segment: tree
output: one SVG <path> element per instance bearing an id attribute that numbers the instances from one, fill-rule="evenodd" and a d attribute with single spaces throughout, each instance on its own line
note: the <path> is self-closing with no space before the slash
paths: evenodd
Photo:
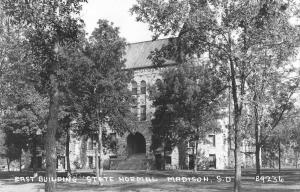
<path id="1" fill-rule="evenodd" d="M 23 135 L 19 134 L 15 134 L 12 132 L 5 131 L 5 142 L 6 150 L 4 156 L 6 157 L 7 161 L 8 171 L 10 171 L 10 165 L 12 161 L 16 160 L 20 160 L 22 155 L 22 149 L 27 149 L 23 147 L 26 146 L 26 139 Z M 20 172 L 21 170 L 21 160 L 20 162 Z"/>
<path id="2" fill-rule="evenodd" d="M 161 35 L 174 35 L 178 34 L 177 41 L 172 48 L 166 49 L 160 55 L 175 53 L 179 62 L 183 61 L 194 56 L 201 56 L 204 52 L 208 53 L 211 63 L 223 71 L 223 75 L 231 85 L 231 93 L 233 101 L 234 119 L 233 127 L 234 131 L 234 135 L 235 179 L 234 191 L 241 191 L 241 169 L 240 152 L 242 121 L 245 108 L 246 80 L 253 71 L 252 66 L 256 67 L 257 53 L 262 50 L 272 50 L 273 59 L 279 61 L 289 56 L 295 48 L 298 31 L 295 27 L 289 25 L 288 20 L 294 14 L 300 13 L 292 10 L 291 7 L 295 8 L 293 0 L 286 3 L 279 1 L 271 1 L 267 0 L 259 1 L 246 0 L 248 1 L 228 0 L 213 1 L 207 0 L 171 1 L 157 0 L 139 0 L 137 4 L 130 10 L 137 15 L 137 20 L 148 23 L 155 38 Z M 278 29 L 282 29 L 279 34 Z"/>
<path id="3" fill-rule="evenodd" d="M 123 56 L 126 44 L 124 39 L 120 38 L 118 28 L 113 26 L 113 24 L 105 20 L 99 20 L 97 28 L 93 32 L 90 38 L 78 54 L 73 54 L 74 58 L 78 61 L 73 68 L 73 75 L 70 81 L 69 90 L 72 90 L 73 97 L 76 101 L 77 109 L 81 117 L 78 133 L 82 135 L 90 133 L 97 133 L 98 149 L 95 150 L 96 156 L 96 169 L 97 177 L 101 176 L 103 171 L 103 162 L 102 158 L 103 146 L 103 135 L 106 128 L 108 128 L 119 134 L 126 132 L 132 127 L 133 122 L 133 118 L 130 111 L 131 105 L 134 101 L 128 88 L 132 75 L 131 71 L 125 69 Z M 98 154 L 99 152 L 100 169 L 100 173 L 98 167 Z"/>
<path id="4" fill-rule="evenodd" d="M 42 91 L 48 93 L 49 97 L 49 116 L 47 124 L 46 143 L 46 176 L 49 178 L 56 178 L 56 153 L 55 136 L 58 124 L 59 90 L 61 86 L 61 82 L 58 81 L 60 64 L 59 55 L 60 48 L 75 40 L 80 30 L 80 20 L 74 16 L 79 13 L 81 7 L 81 3 L 87 1 L 83 0 L 67 1 L 62 0 L 56 1 L 14 1 L 5 1 L 3 3 L 4 14 L 11 18 L 11 24 L 25 29 L 22 35 L 24 41 L 28 46 L 31 54 L 26 56 L 33 58 L 30 66 L 34 65 L 35 69 L 40 69 L 40 81 L 38 82 L 36 87 Z M 56 187 L 55 183 L 52 179 L 48 179 L 45 187 L 45 191 L 55 191 Z"/>
<path id="5" fill-rule="evenodd" d="M 295 157 L 295 168 L 298 168 L 299 157 L 300 151 L 300 124 L 299 113 L 299 109 L 298 109 L 296 114 L 298 117 L 293 119 L 291 127 L 291 129 L 290 133 L 291 133 L 289 138 L 291 139 L 291 145 L 293 149 Z"/>
<path id="6" fill-rule="evenodd" d="M 272 136 L 271 134 L 269 138 L 265 138 L 268 140 L 272 140 L 273 139 L 277 145 L 275 145 L 275 150 L 278 154 L 278 167 L 279 173 L 281 170 L 281 158 L 282 154 L 286 151 L 284 151 L 285 148 L 289 148 L 293 149 L 295 156 L 295 165 L 297 169 L 298 158 L 299 146 L 299 109 L 297 108 L 293 108 L 289 113 L 285 114 L 283 119 L 274 130 Z"/>
<path id="7" fill-rule="evenodd" d="M 269 135 L 273 135 L 273 131 L 274 132 L 278 134 L 277 126 L 281 124 L 281 121 L 285 120 L 290 112 L 294 107 L 295 100 L 291 98 L 296 92 L 299 85 L 299 80 L 296 78 L 287 80 L 285 76 L 289 75 L 285 72 L 276 70 L 268 68 L 264 70 L 265 76 L 260 76 L 262 75 L 257 72 L 253 79 L 255 83 L 248 82 L 250 95 L 252 103 L 250 104 L 253 109 L 254 119 L 255 134 L 256 156 L 256 164 L 257 174 L 260 174 L 260 157 L 261 147 L 263 147 Z M 263 82 L 257 83 L 262 79 L 264 79 Z M 280 139 L 284 135 L 281 136 L 278 141 L 284 139 Z M 284 129 L 282 126 L 278 129 Z"/>
<path id="8" fill-rule="evenodd" d="M 184 64 L 168 70 L 163 73 L 163 82 L 157 84 L 157 89 L 152 89 L 152 94 L 153 104 L 156 109 L 153 120 L 152 121 L 154 138 L 158 138 L 163 145 L 164 151 L 164 160 L 166 148 L 170 149 L 180 142 L 186 140 L 195 143 L 195 163 L 194 170 L 197 171 L 198 144 L 200 141 L 204 141 L 208 133 L 215 133 L 219 131 L 217 120 L 220 116 L 220 107 L 222 103 L 222 96 L 223 92 L 226 88 L 220 79 L 215 75 L 218 72 L 214 69 L 202 64 L 196 63 L 194 64 Z"/>
<path id="9" fill-rule="evenodd" d="M 14 27 L 9 25 L 8 21 L 4 22 L 1 22 L 1 58 L 1 79 L 0 77 L 1 91 L 1 109 L 2 115 L 0 127 L 3 129 L 6 135 L 5 140 L 6 140 L 5 144 L 8 148 L 6 155 L 12 155 L 10 149 L 15 152 L 18 152 L 19 159 L 21 158 L 22 150 L 26 150 L 30 149 L 32 154 L 33 166 L 34 172 L 36 172 L 36 148 L 39 135 L 42 135 L 45 128 L 48 102 L 48 98 L 44 95 L 42 95 L 35 90 L 35 83 L 38 79 L 37 69 L 35 69 L 31 64 L 31 58 L 27 56 L 31 53 L 28 50 L 28 44 L 23 42 L 22 35 L 24 32 L 23 28 Z M 2 4 L 0 4 L 1 8 L 2 10 Z M 15 147 L 18 150 L 14 150 Z"/>
<path id="10" fill-rule="evenodd" d="M 39 140 L 45 131 L 46 122 L 47 114 L 48 98 L 44 98 L 39 95 L 33 88 L 26 85 L 22 86 L 24 84 L 13 84 L 17 82 L 11 81 L 3 82 L 1 83 L 6 83 L 7 88 L 3 94 L 7 97 L 2 97 L 3 100 L 5 100 L 3 107 L 3 115 L 1 123 L 1 129 L 2 127 L 6 136 L 5 141 L 6 139 L 5 145 L 9 148 L 7 152 L 11 154 L 9 150 L 15 148 L 18 149 L 18 156 L 21 160 L 22 150 L 26 150 L 30 149 L 32 156 L 32 163 L 33 169 L 36 174 L 37 170 L 37 164 L 36 159 L 37 151 L 37 146 L 42 144 Z M 8 79 L 12 80 L 11 75 Z M 19 75 L 14 77 L 20 77 Z"/>

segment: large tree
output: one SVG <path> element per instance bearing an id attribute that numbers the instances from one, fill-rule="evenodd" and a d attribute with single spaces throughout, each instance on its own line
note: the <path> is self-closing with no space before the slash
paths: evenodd
<path id="1" fill-rule="evenodd" d="M 194 56 L 200 56 L 206 51 L 209 55 L 210 61 L 221 70 L 230 83 L 233 102 L 233 113 L 234 119 L 233 124 L 234 146 L 235 168 L 235 178 L 234 191 L 241 191 L 241 154 L 240 150 L 241 140 L 241 130 L 244 126 L 242 121 L 245 108 L 246 82 L 250 74 L 252 74 L 257 63 L 257 53 L 263 50 L 269 50 L 274 60 L 280 61 L 294 53 L 298 33 L 298 29 L 290 25 L 288 21 L 290 17 L 300 12 L 295 11 L 294 0 L 287 3 L 277 0 L 273 1 L 267 0 L 258 1 L 252 0 L 241 1 L 235 0 L 221 0 L 217 1 L 207 0 L 172 1 L 156 0 L 138 0 L 138 3 L 130 10 L 137 15 L 137 20 L 148 23 L 155 37 L 163 35 L 177 35 L 177 42 L 171 49 L 165 49 L 165 54 L 176 53 L 179 63 Z M 273 63 L 272 67 L 277 67 Z"/>
<path id="2" fill-rule="evenodd" d="M 222 100 L 223 92 L 226 88 L 221 79 L 216 75 L 218 71 L 206 65 L 196 62 L 192 65 L 191 63 L 177 66 L 162 73 L 163 81 L 157 83 L 157 89 L 152 89 L 151 96 L 153 100 L 153 104 L 156 109 L 153 120 L 152 121 L 154 138 L 157 138 L 163 144 L 165 157 L 166 146 L 169 150 L 181 141 L 187 140 L 192 143 L 195 143 L 195 161 L 194 170 L 197 171 L 198 147 L 199 142 L 204 141 L 207 135 L 217 133 L 220 129 L 217 124 L 217 119 L 220 118 L 220 108 L 222 104 Z"/>
<path id="3" fill-rule="evenodd" d="M 299 146 L 299 110 L 298 108 L 294 108 L 288 113 L 283 114 L 282 120 L 280 121 L 276 127 L 273 127 L 272 133 L 267 136 L 269 137 L 264 137 L 262 149 L 267 154 L 264 154 L 264 158 L 270 156 L 270 159 L 265 158 L 266 162 L 273 162 L 275 159 L 278 160 L 278 167 L 279 173 L 281 170 L 281 162 L 283 155 L 286 151 L 283 149 L 292 149 L 294 152 L 295 156 L 294 160 L 297 169 L 298 158 Z"/>
<path id="4" fill-rule="evenodd" d="M 74 74 L 70 80 L 69 89 L 72 93 L 76 102 L 76 107 L 80 115 L 80 120 L 77 132 L 80 136 L 92 133 L 97 134 L 97 138 L 98 149 L 95 150 L 96 160 L 97 177 L 103 173 L 103 137 L 104 131 L 108 128 L 119 134 L 121 134 L 129 130 L 132 126 L 133 121 L 131 113 L 131 105 L 134 101 L 128 88 L 128 86 L 133 76 L 132 72 L 125 69 L 123 56 L 125 52 L 126 41 L 119 37 L 119 30 L 106 20 L 99 20 L 96 27 L 91 36 L 79 53 L 72 55 L 78 60 L 72 70 Z M 99 152 L 100 170 L 100 174 L 98 167 L 98 154 Z"/>
<path id="5" fill-rule="evenodd" d="M 260 174 L 261 153 L 261 149 L 264 145 L 268 139 L 269 135 L 273 135 L 273 131 L 278 132 L 276 127 L 282 123 L 280 122 L 286 119 L 289 115 L 290 111 L 294 108 L 295 99 L 293 99 L 299 85 L 299 78 L 286 78 L 291 70 L 290 68 L 288 72 L 268 67 L 272 61 L 264 65 L 263 73 L 258 70 L 248 79 L 248 84 L 249 86 L 247 100 L 249 99 L 248 106 L 252 115 L 254 131 L 255 140 L 256 164 L 256 173 Z M 282 125 L 280 128 L 283 129 Z"/>
<path id="6" fill-rule="evenodd" d="M 8 148 L 7 154 L 14 154 L 8 151 L 15 148 L 19 149 L 14 151 L 19 153 L 19 158 L 21 158 L 22 150 L 30 149 L 32 155 L 32 163 L 34 171 L 36 171 L 36 147 L 38 144 L 38 138 L 43 134 L 46 123 L 48 99 L 45 95 L 39 93 L 35 88 L 38 77 L 38 69 L 31 65 L 30 65 L 32 57 L 27 56 L 31 54 L 28 44 L 24 42 L 23 37 L 24 29 L 9 25 L 9 19 L 5 19 L 3 12 L 1 11 L 1 34 L 0 46 L 1 54 L 1 65 L 0 80 L 1 97 L 0 106 L 2 116 L 0 125 L 4 132 L 6 141 L 5 143 Z M 2 4 L 0 4 L 0 9 L 3 9 Z"/>
<path id="7" fill-rule="evenodd" d="M 83 0 L 67 1 L 62 0 L 54 1 L 30 1 L 6 0 L 2 2 L 5 15 L 10 18 L 10 24 L 24 29 L 24 33 L 22 34 L 23 42 L 28 45 L 28 49 L 31 53 L 26 57 L 31 59 L 32 62 L 27 64 L 28 66 L 32 66 L 39 71 L 40 79 L 37 83 L 36 87 L 40 89 L 40 91 L 48 93 L 50 102 L 49 107 L 49 115 L 47 125 L 46 142 L 46 176 L 49 178 L 45 186 L 45 191 L 56 191 L 56 185 L 53 179 L 50 178 L 56 178 L 56 153 L 55 136 L 58 125 L 58 115 L 60 88 L 62 84 L 58 80 L 60 73 L 59 74 L 60 64 L 60 49 L 69 43 L 77 39 L 77 34 L 79 33 L 80 23 L 77 15 L 81 9 L 81 3 L 87 1 Z"/>

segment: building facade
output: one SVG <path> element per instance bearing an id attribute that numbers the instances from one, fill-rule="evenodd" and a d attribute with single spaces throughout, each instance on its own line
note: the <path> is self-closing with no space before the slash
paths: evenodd
<path id="1" fill-rule="evenodd" d="M 127 45 L 125 57 L 126 60 L 125 67 L 134 71 L 134 78 L 129 86 L 133 94 L 137 100 L 137 105 L 132 107 L 132 112 L 136 114 L 139 120 L 134 130 L 126 133 L 122 136 L 117 135 L 112 132 L 110 133 L 115 139 L 116 151 L 105 151 L 103 155 L 105 156 L 104 167 L 111 169 L 160 169 L 162 150 L 151 150 L 152 141 L 151 122 L 155 110 L 152 106 L 152 102 L 149 99 L 148 87 L 155 84 L 157 81 L 162 80 L 162 72 L 170 67 L 177 65 L 172 61 L 168 59 L 162 67 L 154 67 L 151 60 L 147 58 L 153 50 L 160 48 L 168 43 L 168 39 L 161 39 L 163 40 L 150 41 L 135 43 Z M 203 161 L 208 162 L 205 168 L 220 169 L 228 168 L 232 166 L 232 160 L 230 159 L 232 151 L 229 147 L 228 142 L 228 129 L 226 128 L 228 124 L 228 118 L 218 120 L 222 131 L 216 134 L 207 135 L 207 141 L 199 144 L 198 151 Z M 94 138 L 83 138 L 79 141 L 74 138 L 71 142 L 70 157 L 73 168 L 91 168 L 95 167 L 95 155 L 94 148 L 96 145 Z M 194 166 L 194 147 L 187 142 L 183 143 L 173 148 L 172 151 L 168 151 L 166 159 L 166 165 L 167 169 L 177 169 L 181 168 L 190 169 Z"/>

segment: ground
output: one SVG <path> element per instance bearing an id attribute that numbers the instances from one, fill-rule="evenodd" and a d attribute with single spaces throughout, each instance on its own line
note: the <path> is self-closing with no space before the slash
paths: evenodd
<path id="1" fill-rule="evenodd" d="M 140 192 L 157 191 L 177 191 L 192 192 L 196 191 L 215 192 L 233 191 L 233 170 L 225 170 L 219 171 L 211 170 L 209 171 L 201 171 L 194 173 L 191 171 L 105 171 L 102 179 L 108 181 L 103 181 L 103 185 L 99 186 L 96 182 L 93 182 L 93 177 L 92 173 L 82 173 L 76 176 L 76 182 L 70 183 L 66 182 L 58 184 L 58 192 L 74 192 L 115 191 L 136 191 Z M 260 181 L 256 181 L 255 170 L 244 170 L 242 176 L 242 191 L 253 192 L 281 192 L 300 191 L 300 170 L 294 170 L 283 170 L 279 174 L 277 170 L 264 170 L 260 179 Z M 0 191 L 11 192 L 44 192 L 44 184 L 37 182 L 16 183 L 14 179 L 20 176 L 31 176 L 30 173 L 10 173 L 0 172 Z M 264 182 L 262 181 L 264 177 Z"/>

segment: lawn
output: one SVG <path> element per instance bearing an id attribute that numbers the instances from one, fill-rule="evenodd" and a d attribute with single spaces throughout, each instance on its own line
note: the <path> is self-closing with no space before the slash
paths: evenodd
<path id="1" fill-rule="evenodd" d="M 93 174 L 89 173 L 79 175 L 75 178 L 58 184 L 58 191 L 65 192 L 79 192 L 84 191 L 88 192 L 101 191 L 138 191 L 143 192 L 154 191 L 181 191 L 188 192 L 197 191 L 214 192 L 233 191 L 233 170 L 228 170 L 216 171 L 212 170 L 210 171 L 200 171 L 196 173 L 189 171 L 105 171 L 104 175 L 101 179 L 103 184 L 101 187 L 95 179 Z M 254 170 L 244 170 L 242 176 L 242 191 L 257 192 L 255 191 L 276 192 L 300 191 L 300 170 L 285 170 L 280 173 L 275 170 L 263 170 L 261 178 L 256 178 Z M 13 173 L 9 174 L 0 173 L 0 191 L 11 192 L 32 192 L 40 192 L 44 191 L 44 184 L 35 179 L 35 182 L 15 182 L 15 177 L 24 176 L 31 176 L 30 173 L 21 173 L 23 174 Z M 2 176 L 6 174 L 6 178 Z"/>

